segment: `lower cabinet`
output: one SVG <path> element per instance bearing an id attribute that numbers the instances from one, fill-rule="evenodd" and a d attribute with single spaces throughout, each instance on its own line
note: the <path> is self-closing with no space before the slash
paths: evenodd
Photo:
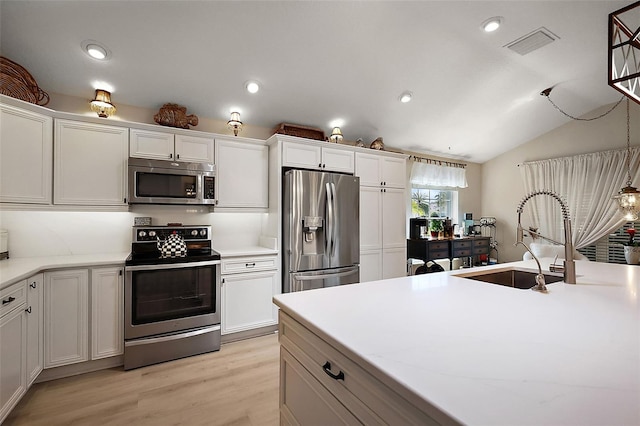
<path id="1" fill-rule="evenodd" d="M 122 307 L 123 283 L 122 268 L 118 267 L 64 270 L 45 273 L 45 329 L 44 344 L 45 351 L 44 368 L 50 368 L 118 355 L 122 353 L 123 346 Z M 91 277 L 91 287 L 89 285 L 89 277 Z M 88 297 L 91 289 L 91 299 Z M 91 329 L 91 341 L 89 338 Z"/>
<path id="2" fill-rule="evenodd" d="M 360 251 L 360 282 L 365 282 L 385 279 L 402 277 L 407 275 L 407 269 L 406 248 L 390 248 L 386 249 L 366 250 Z"/>
<path id="3" fill-rule="evenodd" d="M 280 311 L 279 336 L 281 346 L 280 359 L 280 408 L 281 424 L 302 424 L 337 425 L 341 424 L 392 425 L 418 424 L 423 425 L 438 424 L 435 420 L 407 399 L 413 394 L 403 395 L 382 382 L 363 367 L 284 312 Z"/>
<path id="4" fill-rule="evenodd" d="M 27 343 L 27 319 L 25 299 L 20 300 L 14 296 L 6 294 L 6 292 L 0 292 L 3 308 L 13 302 L 17 303 L 9 310 L 3 310 L 0 319 L 0 422 L 1 424 L 27 390 L 27 367 L 26 363 Z M 27 283 L 23 280 L 19 285 L 23 286 Z M 15 288 L 15 285 L 8 288 Z"/>
<path id="5" fill-rule="evenodd" d="M 27 314 L 27 348 L 26 359 L 27 377 L 28 387 L 32 384 L 43 369 L 44 363 L 44 291 L 43 287 L 44 281 L 43 274 L 37 274 L 26 281 L 27 288 L 26 291 L 27 302 L 25 311 Z"/>
<path id="6" fill-rule="evenodd" d="M 222 259 L 221 320 L 221 331 L 222 335 L 238 332 L 245 331 L 277 324 L 277 308 L 272 302 L 272 297 L 279 292 L 280 288 L 276 266 L 276 256 L 257 256 Z"/>

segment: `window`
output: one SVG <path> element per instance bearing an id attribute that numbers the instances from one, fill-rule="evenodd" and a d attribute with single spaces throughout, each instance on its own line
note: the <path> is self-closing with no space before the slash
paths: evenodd
<path id="1" fill-rule="evenodd" d="M 457 218 L 458 191 L 429 188 L 413 185 L 411 196 L 411 206 L 412 208 L 411 217 L 416 217 L 423 216 L 428 217 L 451 218 Z"/>
<path id="2" fill-rule="evenodd" d="M 622 243 L 628 241 L 629 236 L 626 232 L 627 229 L 634 227 L 632 223 L 627 223 L 613 233 L 603 237 L 594 244 L 577 250 L 592 261 L 626 264 Z"/>

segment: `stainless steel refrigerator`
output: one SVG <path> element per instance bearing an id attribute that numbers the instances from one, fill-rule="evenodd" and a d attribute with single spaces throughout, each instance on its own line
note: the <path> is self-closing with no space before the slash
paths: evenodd
<path id="1" fill-rule="evenodd" d="M 289 170 L 284 173 L 283 205 L 283 292 L 290 292 L 334 286 L 359 282 L 359 178 L 344 174 L 298 170 Z"/>

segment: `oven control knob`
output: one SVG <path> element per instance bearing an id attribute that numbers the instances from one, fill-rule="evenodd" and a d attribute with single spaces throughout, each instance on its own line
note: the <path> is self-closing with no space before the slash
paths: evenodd
<path id="1" fill-rule="evenodd" d="M 146 232 L 142 230 L 141 232 L 140 230 L 138 235 L 140 238 L 144 238 L 147 234 Z"/>
<path id="2" fill-rule="evenodd" d="M 156 232 L 154 231 L 149 231 L 149 235 L 150 237 L 154 237 L 156 236 Z"/>
<path id="3" fill-rule="evenodd" d="M 204 237 L 205 235 L 206 237 L 207 233 L 206 229 L 201 229 L 200 231 L 200 235 Z"/>
<path id="4" fill-rule="evenodd" d="M 194 229 L 194 230 L 191 231 L 191 235 L 193 236 L 197 236 L 198 235 L 198 231 Z"/>

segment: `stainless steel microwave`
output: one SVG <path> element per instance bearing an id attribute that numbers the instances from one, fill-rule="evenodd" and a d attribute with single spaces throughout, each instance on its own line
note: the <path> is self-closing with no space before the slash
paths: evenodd
<path id="1" fill-rule="evenodd" d="M 195 205 L 216 205 L 215 190 L 215 165 L 208 163 L 196 163 L 160 160 L 153 160 L 129 157 L 128 162 L 129 204 L 172 204 Z"/>

